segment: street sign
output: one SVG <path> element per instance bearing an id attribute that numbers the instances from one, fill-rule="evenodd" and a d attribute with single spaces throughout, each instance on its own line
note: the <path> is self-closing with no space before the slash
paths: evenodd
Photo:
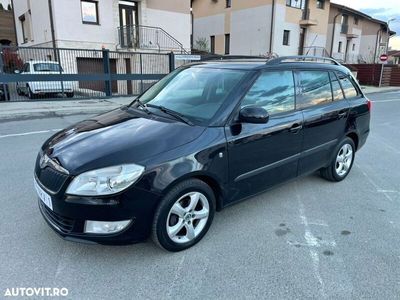
<path id="1" fill-rule="evenodd" d="M 201 60 L 201 56 L 199 55 L 180 54 L 179 55 L 175 55 L 175 60 L 184 60 L 197 61 Z"/>
<path id="2" fill-rule="evenodd" d="M 388 59 L 388 55 L 387 54 L 383 54 L 380 56 L 380 60 L 383 62 L 386 62 Z"/>

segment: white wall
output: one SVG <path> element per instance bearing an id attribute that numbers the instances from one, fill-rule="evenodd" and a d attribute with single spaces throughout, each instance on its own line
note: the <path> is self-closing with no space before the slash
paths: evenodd
<path id="1" fill-rule="evenodd" d="M 50 26 L 49 11 L 48 7 L 47 0 L 14 0 L 14 12 L 16 24 L 18 43 L 20 45 L 28 46 L 37 45 L 47 46 L 51 41 L 51 33 Z M 18 18 L 23 14 L 28 12 L 29 6 L 30 2 L 31 16 L 31 23 L 32 39 L 25 44 L 23 40 L 22 27 L 21 23 Z M 25 22 L 30 22 L 27 18 Z"/>
<path id="2" fill-rule="evenodd" d="M 232 11 L 231 20 L 231 35 L 230 50 L 231 54 L 256 55 L 261 55 L 266 54 L 269 50 L 270 27 L 271 5 L 267 5 L 246 9 L 236 11 Z"/>
<path id="3" fill-rule="evenodd" d="M 360 54 L 362 58 L 363 59 L 368 63 L 374 63 L 374 57 L 377 46 L 377 35 L 363 35 L 361 39 L 360 48 Z"/>
<path id="4" fill-rule="evenodd" d="M 144 12 L 146 15 L 145 23 L 144 21 L 143 24 L 144 25 L 159 27 L 163 29 L 181 43 L 185 49 L 190 49 L 191 22 L 191 18 L 189 13 L 185 14 L 183 13 L 171 12 L 168 11 L 151 9 L 147 8 Z"/>
<path id="5" fill-rule="evenodd" d="M 224 20 L 225 14 L 217 14 L 219 15 L 207 16 L 209 17 L 198 18 L 194 19 L 193 32 L 193 40 L 194 44 L 199 38 L 204 38 L 208 41 L 208 45 L 210 48 L 210 36 L 213 36 L 225 34 L 224 24 Z M 232 43 L 232 38 L 233 34 L 231 32 L 231 51 L 233 50 Z"/>

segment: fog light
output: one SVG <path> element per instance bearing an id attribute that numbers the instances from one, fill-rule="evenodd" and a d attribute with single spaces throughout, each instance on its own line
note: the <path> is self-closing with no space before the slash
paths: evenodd
<path id="1" fill-rule="evenodd" d="M 106 234 L 110 234 L 119 232 L 126 228 L 131 222 L 131 220 L 115 221 L 116 222 L 106 221 L 96 221 L 86 220 L 85 223 L 84 231 L 85 233 Z"/>

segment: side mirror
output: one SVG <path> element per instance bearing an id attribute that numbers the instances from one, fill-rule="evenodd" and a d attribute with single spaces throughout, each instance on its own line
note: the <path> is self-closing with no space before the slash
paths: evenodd
<path id="1" fill-rule="evenodd" d="M 239 113 L 239 120 L 245 123 L 249 123 L 260 124 L 267 123 L 269 119 L 269 115 L 267 111 L 264 108 L 256 106 L 249 106 L 241 109 Z"/>
<path id="2" fill-rule="evenodd" d="M 15 70 L 14 71 L 15 74 L 20 74 L 21 72 L 21 71 L 17 69 Z"/>

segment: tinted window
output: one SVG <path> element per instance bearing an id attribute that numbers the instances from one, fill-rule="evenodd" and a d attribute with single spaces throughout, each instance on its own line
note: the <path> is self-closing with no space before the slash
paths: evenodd
<path id="1" fill-rule="evenodd" d="M 354 85 L 353 82 L 353 80 L 349 76 L 342 73 L 339 73 L 338 76 L 342 87 L 346 98 L 352 98 L 357 96 L 358 94 L 357 90 Z"/>
<path id="2" fill-rule="evenodd" d="M 293 75 L 291 71 L 282 71 L 280 72 L 265 72 L 261 74 L 244 98 L 242 102 L 242 107 L 251 105 L 260 106 L 264 108 L 271 114 L 294 110 L 295 106 L 295 99 Z"/>
<path id="3" fill-rule="evenodd" d="M 247 73 L 246 71 L 238 70 L 229 70 L 195 67 L 183 69 L 178 69 L 165 77 L 154 85 L 139 98 L 143 103 L 166 107 L 192 119 L 202 122 L 207 121 L 213 117 L 224 102 L 230 93 Z"/>
<path id="4" fill-rule="evenodd" d="M 61 70 L 62 70 L 59 64 L 49 63 L 37 63 L 33 65 L 34 71 L 41 72 L 50 72 L 48 71 L 58 72 Z"/>
<path id="5" fill-rule="evenodd" d="M 338 101 L 344 99 L 344 95 L 338 79 L 334 73 L 330 73 L 332 86 L 333 93 L 333 97 L 334 101 Z"/>
<path id="6" fill-rule="evenodd" d="M 328 72 L 320 71 L 300 71 L 298 73 L 301 86 L 302 87 L 300 97 L 299 95 L 298 107 L 303 108 L 324 103 L 332 102 L 332 93 L 330 81 L 329 74 Z"/>

